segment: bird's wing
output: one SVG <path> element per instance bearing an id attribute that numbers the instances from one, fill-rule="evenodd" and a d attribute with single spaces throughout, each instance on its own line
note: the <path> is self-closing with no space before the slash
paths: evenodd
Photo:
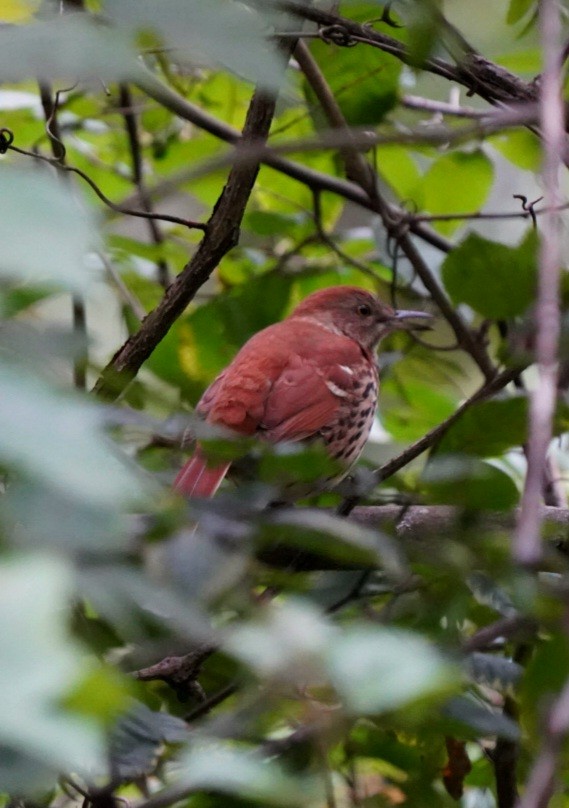
<path id="1" fill-rule="evenodd" d="M 266 400 L 265 410 L 260 428 L 271 441 L 300 440 L 315 435 L 336 416 L 343 400 L 348 396 L 352 382 L 351 373 L 342 369 L 339 365 L 321 367 L 312 361 L 295 357 L 294 361 L 289 364 L 275 381 Z"/>

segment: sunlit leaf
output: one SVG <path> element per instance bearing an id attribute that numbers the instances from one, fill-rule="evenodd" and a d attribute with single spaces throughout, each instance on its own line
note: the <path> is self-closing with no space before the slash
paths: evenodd
<path id="1" fill-rule="evenodd" d="M 424 176 L 422 186 L 424 207 L 430 214 L 447 214 L 476 212 L 482 207 L 490 191 L 494 174 L 492 163 L 481 150 L 470 152 L 457 151 L 446 154 L 436 160 Z M 439 222 L 435 225 L 441 232 L 452 233 L 460 224 L 459 220 L 448 222 Z"/>

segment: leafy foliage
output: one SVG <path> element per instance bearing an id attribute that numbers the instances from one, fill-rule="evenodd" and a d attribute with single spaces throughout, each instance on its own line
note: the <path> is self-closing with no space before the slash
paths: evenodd
<path id="1" fill-rule="evenodd" d="M 511 201 L 512 194 L 533 199 L 533 175 L 542 161 L 539 139 L 524 127 L 485 130 L 478 113 L 535 99 L 538 85 L 523 82 L 539 56 L 535 1 L 499 0 L 474 26 L 471 2 L 454 2 L 450 22 L 441 4 L 341 2 L 332 13 L 317 4 L 295 10 L 259 0 L 62 0 L 7 0 L 0 9 L 0 464 L 2 505 L 0 512 L 0 795 L 6 804 L 52 808 L 67 804 L 161 806 L 331 805 L 512 806 L 548 736 L 544 715 L 568 684 L 569 648 L 566 630 L 566 521 L 554 524 L 540 575 L 511 561 L 511 512 L 520 502 L 529 409 L 521 356 L 532 362 L 536 326 L 530 317 L 538 281 L 540 223 Z M 317 481 L 338 471 L 320 445 L 273 447 L 219 433 L 195 419 L 191 407 L 250 335 L 287 315 L 298 301 L 317 288 L 357 284 L 402 307 L 436 313 L 431 332 L 394 334 L 382 343 L 380 416 L 360 465 L 338 490 L 308 495 L 295 506 L 272 507 L 290 483 Z M 232 459 L 234 473 L 212 502 L 181 502 L 170 487 L 195 432 L 210 460 Z M 221 196 L 236 188 L 246 210 L 237 221 L 214 221 Z M 449 114 L 448 79 L 473 97 L 460 118 Z M 113 404 L 89 392 L 107 365 L 114 374 Z M 553 431 L 563 437 L 566 421 L 562 402 Z M 568 782 L 567 761 L 556 763 L 559 783 Z M 371 506 L 344 518 L 354 499 Z M 566 452 L 553 446 L 562 472 L 567 468 Z M 502 367 L 504 356 L 519 358 L 519 368 Z M 470 35 L 488 58 L 476 60 Z M 234 150 L 244 126 L 249 142 Z M 273 116 L 266 149 L 261 133 Z M 178 305 L 179 288 L 191 290 Z"/>

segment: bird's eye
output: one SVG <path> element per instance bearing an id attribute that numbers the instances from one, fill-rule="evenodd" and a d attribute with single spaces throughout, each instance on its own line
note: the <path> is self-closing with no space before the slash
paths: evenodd
<path id="1" fill-rule="evenodd" d="M 369 305 L 365 304 L 360 304 L 362 305 L 359 305 L 357 310 L 359 315 L 366 317 L 370 316 L 372 312 L 371 313 L 371 308 Z"/>

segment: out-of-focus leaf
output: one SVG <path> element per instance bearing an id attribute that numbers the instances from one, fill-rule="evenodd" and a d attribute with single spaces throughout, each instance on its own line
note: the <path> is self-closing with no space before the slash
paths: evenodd
<path id="1" fill-rule="evenodd" d="M 436 503 L 452 505 L 474 510 L 506 510 L 514 506 L 519 498 L 519 494 L 514 482 L 506 473 L 495 467 L 476 458 L 462 455 L 437 455 L 431 458 L 424 471 L 421 480 L 427 498 Z"/>
<path id="2" fill-rule="evenodd" d="M 455 696 L 443 708 L 444 715 L 458 721 L 476 731 L 477 735 L 502 737 L 517 741 L 520 734 L 519 727 L 512 719 L 489 707 L 470 696 Z"/>
<path id="3" fill-rule="evenodd" d="M 188 725 L 181 719 L 164 712 L 154 712 L 141 703 L 136 703 L 126 714 L 119 719 L 112 732 L 110 742 L 110 753 L 113 769 L 122 778 L 126 780 L 149 774 L 154 770 L 159 758 L 159 752 L 164 742 L 176 744 L 186 742 L 190 739 L 190 731 Z"/>
<path id="4" fill-rule="evenodd" d="M 525 442 L 527 434 L 527 417 L 528 403 L 525 397 L 518 396 L 506 399 L 481 402 L 475 404 L 464 412 L 463 416 L 446 432 L 437 447 L 437 453 L 460 453 L 476 455 L 482 457 L 497 457 L 511 448 L 520 446 Z"/>
<path id="5" fill-rule="evenodd" d="M 337 634 L 333 626 L 308 602 L 290 599 L 286 603 L 272 606 L 263 619 L 232 626 L 225 636 L 224 646 L 228 652 L 244 662 L 260 675 L 290 682 L 312 682 L 321 680 L 324 675 L 324 656 Z"/>
<path id="6" fill-rule="evenodd" d="M 512 25 L 520 21 L 535 4 L 536 0 L 510 0 L 507 13 L 506 20 L 509 25 Z"/>
<path id="7" fill-rule="evenodd" d="M 298 775 L 294 777 L 286 773 L 277 761 L 263 759 L 255 749 L 244 746 L 203 737 L 196 737 L 187 753 L 181 758 L 180 765 L 181 776 L 179 782 L 182 787 L 198 791 L 203 790 L 226 794 L 238 795 L 241 799 L 253 800 L 263 805 L 304 805 L 317 799 L 319 792 L 317 785 L 313 780 Z"/>
<path id="8" fill-rule="evenodd" d="M 176 56 L 188 57 L 194 62 L 204 61 L 208 64 L 219 64 L 241 76 L 269 88 L 278 88 L 282 82 L 283 70 L 281 62 L 267 35 L 267 18 L 255 9 L 234 1 L 212 4 L 194 0 L 162 0 L 158 4 L 150 0 L 105 0 L 104 7 L 110 18 L 121 26 L 139 32 L 152 31 L 162 37 L 168 47 L 176 49 Z"/>
<path id="9" fill-rule="evenodd" d="M 309 510 L 304 508 L 287 510 L 269 515 L 263 522 L 261 528 L 261 537 L 269 546 L 281 542 L 298 547 L 303 550 L 346 561 L 356 564 L 360 561 L 365 564 L 380 563 L 391 578 L 400 578 L 406 569 L 397 546 L 390 537 L 379 532 L 366 529 L 353 522 L 319 510 Z"/>
<path id="10" fill-rule="evenodd" d="M 334 94 L 348 124 L 355 126 L 379 123 L 383 118 L 396 104 L 401 63 L 375 49 L 343 48 L 315 40 L 310 43 L 310 48 Z M 328 123 L 319 111 L 319 105 L 311 89 L 306 85 L 305 91 L 318 128 L 328 128 Z"/>
<path id="11" fill-rule="evenodd" d="M 469 213 L 478 211 L 484 203 L 491 188 L 494 174 L 492 163 L 481 150 L 470 152 L 453 151 L 437 159 L 423 177 L 423 204 L 426 210 L 433 214 Z M 435 226 L 443 233 L 451 233 L 461 225 L 459 221 L 436 222 Z"/>
<path id="12" fill-rule="evenodd" d="M 381 420 L 386 429 L 396 440 L 407 441 L 417 439 L 450 416 L 456 407 L 454 400 L 448 395 L 426 382 L 413 378 L 398 366 L 381 384 Z"/>
<path id="13" fill-rule="evenodd" d="M 527 171 L 538 171 L 542 160 L 542 152 L 539 140 L 536 135 L 526 129 L 520 129 L 497 134 L 488 140 L 497 150 L 513 164 Z"/>
<path id="14" fill-rule="evenodd" d="M 466 303 L 483 316 L 492 319 L 505 319 L 523 314 L 535 299 L 536 279 L 536 266 L 538 239 L 534 230 L 529 230 L 519 246 L 511 247 L 488 240 L 472 232 L 446 258 L 442 267 L 443 281 L 454 303 Z"/>
<path id="15" fill-rule="evenodd" d="M 522 666 L 512 660 L 493 654 L 476 652 L 468 655 L 466 662 L 466 667 L 469 674 L 476 683 L 486 685 L 492 688 L 511 692 L 519 682 L 523 672 Z"/>
<path id="16" fill-rule="evenodd" d="M 29 20 L 40 4 L 40 0 L 4 0 L 0 11 L 0 22 L 5 23 L 20 23 Z"/>
<path id="17" fill-rule="evenodd" d="M 379 173 L 389 184 L 403 201 L 411 201 L 418 209 L 423 207 L 422 188 L 422 178 L 418 166 L 411 156 L 409 149 L 396 143 L 377 146 L 377 160 Z"/>
<path id="18" fill-rule="evenodd" d="M 92 766 L 101 767 L 104 762 L 102 739 L 93 722 L 80 719 L 58 705 L 85 672 L 81 656 L 66 634 L 65 619 L 72 588 L 70 571 L 60 562 L 37 556 L 5 563 L 0 566 L 0 620 L 2 627 L 0 634 L 0 685 L 4 695 L 0 714 L 0 789 L 20 793 L 32 792 L 42 785 L 46 774 L 51 770 L 52 775 L 60 769 L 85 771 Z M 23 757 L 27 759 L 27 772 L 22 779 L 23 768 L 16 764 L 12 770 L 6 763 L 11 755 L 15 763 Z"/>
<path id="19" fill-rule="evenodd" d="M 518 613 L 509 595 L 491 578 L 483 572 L 475 570 L 468 575 L 466 582 L 478 603 L 487 606 L 505 617 L 511 616 Z"/>
<path id="20" fill-rule="evenodd" d="M 85 253 L 96 245 L 96 227 L 92 218 L 78 204 L 68 189 L 50 175 L 7 167 L 2 167 L 2 193 L 0 197 L 0 279 L 33 286 L 80 291 L 86 288 L 95 275 L 85 264 Z M 0 54 L 2 49 L 0 29 Z"/>
<path id="21" fill-rule="evenodd" d="M 103 434 L 101 412 L 94 406 L 55 391 L 41 380 L 17 371 L 11 366 L 0 365 L 0 421 L 3 425 L 0 435 L 0 456 L 3 461 L 29 477 L 57 490 L 62 496 L 75 497 L 89 505 L 113 507 L 142 496 L 143 488 L 133 469 L 114 454 Z"/>
<path id="22" fill-rule="evenodd" d="M 25 25 L 0 29 L 0 71 L 5 82 L 25 81 L 34 76 L 41 76 L 43 81 L 54 80 L 76 81 L 97 78 L 104 81 L 111 81 L 131 78 L 138 73 L 135 54 L 125 37 L 107 26 L 98 24 L 83 14 L 60 15 L 53 19 L 38 21 Z"/>
<path id="23" fill-rule="evenodd" d="M 379 713 L 396 709 L 423 697 L 447 691 L 456 679 L 456 672 L 440 653 L 421 636 L 404 630 L 369 626 L 353 626 L 346 629 L 333 643 L 328 652 L 328 663 L 332 683 L 345 700 L 348 710 L 358 713 Z"/>

